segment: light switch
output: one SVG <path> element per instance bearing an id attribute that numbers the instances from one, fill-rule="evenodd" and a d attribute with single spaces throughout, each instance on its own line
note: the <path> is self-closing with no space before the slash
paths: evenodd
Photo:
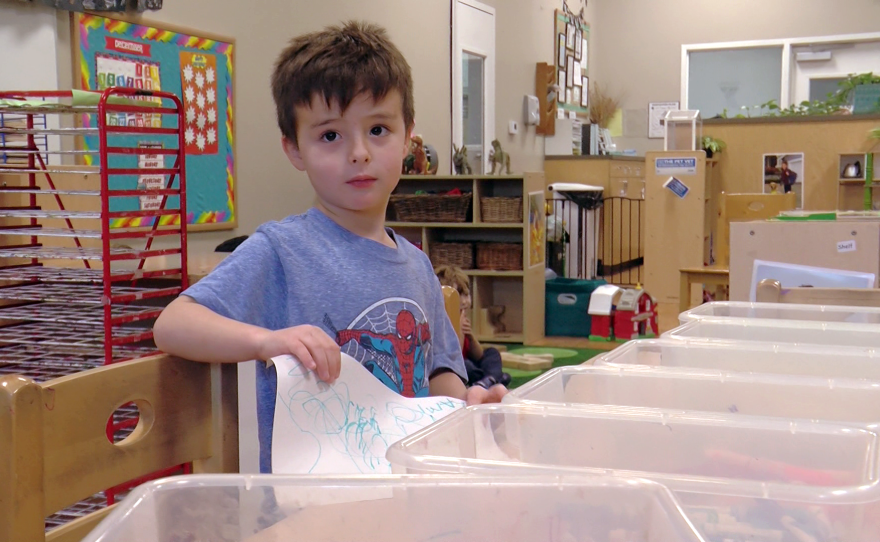
<path id="1" fill-rule="evenodd" d="M 509 123 L 509 134 L 511 135 L 515 135 L 518 133 L 519 127 L 518 123 L 514 120 L 510 120 Z"/>

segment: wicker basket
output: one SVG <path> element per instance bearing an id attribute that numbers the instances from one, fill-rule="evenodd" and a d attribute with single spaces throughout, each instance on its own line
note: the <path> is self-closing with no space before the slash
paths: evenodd
<path id="1" fill-rule="evenodd" d="M 523 219 L 523 197 L 480 197 L 481 220 L 484 222 L 503 223 L 520 223 Z"/>
<path id="2" fill-rule="evenodd" d="M 471 243 L 432 243 L 430 246 L 430 259 L 433 266 L 436 267 L 443 265 L 457 266 L 462 269 L 473 269 L 474 265 L 474 245 Z"/>
<path id="3" fill-rule="evenodd" d="M 523 270 L 523 245 L 519 243 L 478 243 L 476 249 L 477 269 L 502 271 Z"/>
<path id="4" fill-rule="evenodd" d="M 409 222 L 465 222 L 469 211 L 472 198 L 472 193 L 465 193 L 460 195 L 412 194 L 393 194 L 390 199 L 398 221 Z"/>

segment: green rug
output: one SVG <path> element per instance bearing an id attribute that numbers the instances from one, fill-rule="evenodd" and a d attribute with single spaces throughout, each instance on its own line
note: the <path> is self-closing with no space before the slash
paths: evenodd
<path id="1" fill-rule="evenodd" d="M 554 360 L 552 368 L 571 365 L 578 365 L 598 355 L 605 353 L 605 350 L 581 349 L 568 349 L 548 347 L 524 347 L 520 345 L 511 345 L 507 351 L 516 354 L 533 354 L 550 353 L 554 355 Z M 527 371 L 505 368 L 504 371 L 511 375 L 511 381 L 508 387 L 513 389 L 522 385 L 546 371 Z"/>

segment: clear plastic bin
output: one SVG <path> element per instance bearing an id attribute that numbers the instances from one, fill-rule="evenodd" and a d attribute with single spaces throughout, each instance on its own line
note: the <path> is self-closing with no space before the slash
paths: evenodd
<path id="1" fill-rule="evenodd" d="M 533 542 L 537 540 L 613 542 L 698 542 L 703 540 L 684 516 L 668 489 L 646 480 L 626 480 L 603 477 L 559 476 L 519 478 L 511 477 L 410 477 L 388 476 L 355 477 L 224 475 L 197 475 L 165 479 L 138 487 L 83 542 L 161 542 L 194 541 L 217 542 L 339 542 L 343 541 L 382 542 L 445 541 L 452 542 Z"/>
<path id="2" fill-rule="evenodd" d="M 437 473 L 441 472 L 509 474 L 516 472 L 545 473 L 587 473 L 645 477 L 666 485 L 676 494 L 693 524 L 712 541 L 743 540 L 876 542 L 880 537 L 880 489 L 877 484 L 877 435 L 863 429 L 820 423 L 789 423 L 767 419 L 733 419 L 701 414 L 672 415 L 642 411 L 625 413 L 590 407 L 568 408 L 509 404 L 466 408 L 391 446 L 387 455 L 396 473 Z"/>
<path id="3" fill-rule="evenodd" d="M 813 346 L 801 346 L 784 344 L 772 345 L 761 343 L 726 343 L 722 345 L 669 339 L 649 339 L 628 342 L 607 353 L 594 358 L 594 366 L 606 366 L 621 367 L 639 365 L 735 372 L 809 376 L 828 379 L 841 378 L 880 380 L 880 352 Z"/>
<path id="4" fill-rule="evenodd" d="M 706 303 L 682 313 L 678 316 L 680 323 L 684 324 L 690 321 L 708 318 L 747 318 L 783 320 L 880 324 L 880 307 L 856 307 L 824 305 L 760 303 L 722 301 Z"/>
<path id="5" fill-rule="evenodd" d="M 745 416 L 765 416 L 786 419 L 802 419 L 838 422 L 856 425 L 870 429 L 880 427 L 880 382 L 849 379 L 737 373 L 692 369 L 672 369 L 664 367 L 629 366 L 625 367 L 599 366 L 574 366 L 557 368 L 510 392 L 504 400 L 508 403 L 581 405 L 585 404 L 662 409 L 673 411 L 696 411 Z"/>
<path id="6" fill-rule="evenodd" d="M 856 348 L 866 352 L 880 348 L 880 325 L 781 320 L 731 319 L 707 319 L 691 321 L 661 335 L 661 337 L 679 340 L 704 341 L 726 344 L 737 341 L 758 342 L 763 343 L 829 346 L 841 349 L 848 348 Z"/>

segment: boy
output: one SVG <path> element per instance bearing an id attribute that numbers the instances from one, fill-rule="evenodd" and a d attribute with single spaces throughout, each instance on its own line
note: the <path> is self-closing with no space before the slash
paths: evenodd
<path id="1" fill-rule="evenodd" d="M 442 285 L 449 286 L 457 290 L 461 300 L 461 328 L 464 338 L 462 346 L 462 352 L 468 376 L 468 384 L 489 387 L 498 383 L 507 386 L 510 382 L 511 378 L 509 374 L 503 372 L 501 353 L 495 348 L 484 348 L 473 334 L 467 312 L 471 307 L 471 299 L 468 276 L 458 267 L 444 265 L 436 267 L 435 271 Z"/>
<path id="2" fill-rule="evenodd" d="M 329 384 L 339 376 L 342 350 L 360 360 L 380 381 L 405 396 L 443 395 L 464 399 L 470 404 L 499 401 L 506 391 L 502 386 L 465 388 L 466 374 L 457 338 L 445 311 L 440 285 L 425 254 L 384 225 L 387 202 L 399 179 L 402 161 L 407 153 L 414 115 L 411 69 L 383 29 L 373 25 L 352 22 L 295 38 L 278 58 L 271 81 L 283 150 L 293 166 L 307 173 L 317 200 L 307 213 L 264 224 L 208 275 L 167 306 L 154 326 L 155 341 L 161 350 L 195 361 L 236 362 L 292 354 Z M 261 472 L 271 472 L 271 447 L 277 379 L 274 366 L 257 363 L 257 406 Z"/>

